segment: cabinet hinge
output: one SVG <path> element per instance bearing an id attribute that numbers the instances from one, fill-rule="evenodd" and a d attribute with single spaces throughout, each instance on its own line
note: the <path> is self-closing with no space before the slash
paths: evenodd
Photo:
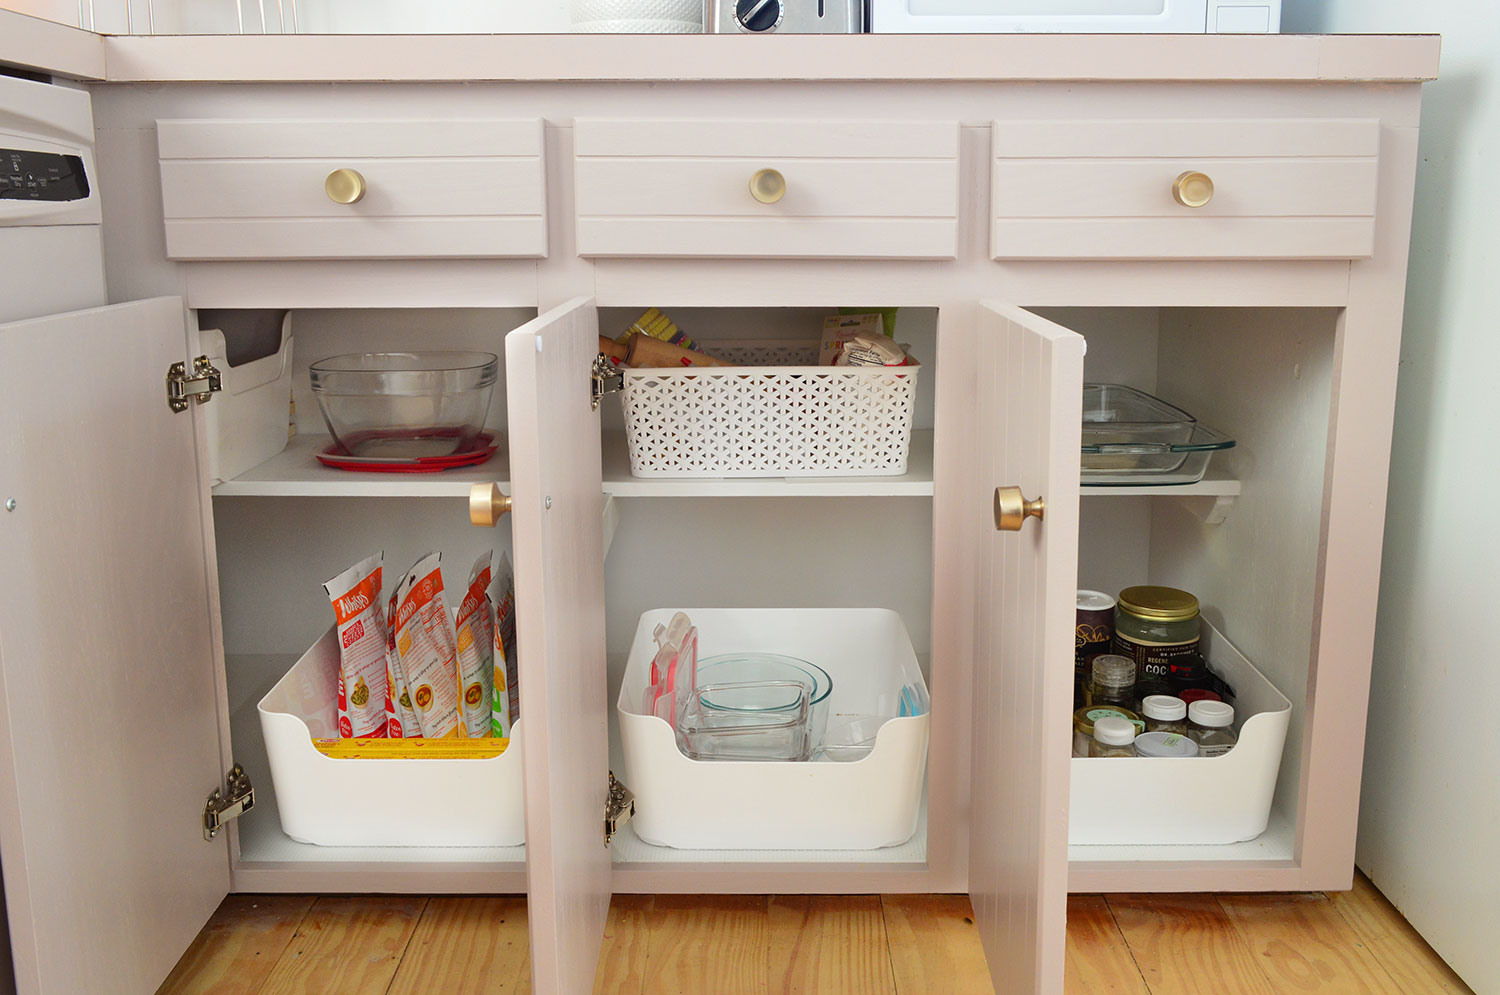
<path id="1" fill-rule="evenodd" d="M 633 816 L 635 809 L 634 795 L 622 784 L 618 781 L 611 770 L 609 775 L 607 796 L 604 815 L 604 845 L 608 848 L 614 834 Z"/>
<path id="2" fill-rule="evenodd" d="M 209 401 L 213 393 L 222 391 L 222 375 L 211 363 L 206 355 L 194 359 L 192 376 L 187 375 L 186 364 L 182 362 L 173 363 L 169 368 L 166 378 L 167 401 L 172 412 L 181 412 L 188 408 L 190 399 L 199 404 Z"/>
<path id="3" fill-rule="evenodd" d="M 227 784 L 224 790 L 216 786 L 208 796 L 203 813 L 203 831 L 205 840 L 212 842 L 227 822 L 239 816 L 254 807 L 254 789 L 243 767 L 236 762 L 226 776 Z"/>
<path id="4" fill-rule="evenodd" d="M 597 411 L 601 401 L 607 394 L 623 390 L 623 374 L 605 354 L 601 353 L 596 356 L 591 373 L 592 386 L 591 390 L 592 408 Z"/>

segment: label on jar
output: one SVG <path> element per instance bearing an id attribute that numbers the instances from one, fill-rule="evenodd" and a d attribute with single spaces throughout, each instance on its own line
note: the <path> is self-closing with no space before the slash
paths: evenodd
<path id="1" fill-rule="evenodd" d="M 1200 744 L 1198 756 L 1203 757 L 1215 757 L 1224 755 L 1232 749 L 1233 744 L 1229 744 L 1212 746 L 1204 746 Z"/>
<path id="2" fill-rule="evenodd" d="M 1086 615 L 1099 615 L 1108 613 L 1093 613 L 1079 610 L 1075 633 L 1075 672 L 1078 678 L 1087 679 L 1086 666 L 1093 657 L 1110 652 L 1112 636 L 1112 623 L 1108 619 L 1101 621 L 1085 618 Z"/>
<path id="3" fill-rule="evenodd" d="M 1138 686 L 1164 684 L 1168 681 L 1172 660 L 1199 653 L 1199 639 L 1178 643 L 1161 643 L 1138 640 L 1116 630 L 1113 639 L 1113 652 L 1132 658 L 1136 662 Z"/>

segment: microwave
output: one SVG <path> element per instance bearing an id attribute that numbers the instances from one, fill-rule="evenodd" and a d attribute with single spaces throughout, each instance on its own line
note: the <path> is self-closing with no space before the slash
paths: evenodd
<path id="1" fill-rule="evenodd" d="M 1011 33 L 1030 32 L 1085 33 L 1279 33 L 1282 0 L 870 0 L 869 31 L 877 33 Z"/>

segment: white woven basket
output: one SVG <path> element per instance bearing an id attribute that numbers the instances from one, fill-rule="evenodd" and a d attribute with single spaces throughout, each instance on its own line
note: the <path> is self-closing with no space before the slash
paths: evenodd
<path id="1" fill-rule="evenodd" d="M 623 403 L 633 476 L 647 477 L 876 476 L 906 473 L 919 367 L 818 367 L 816 341 L 766 341 L 713 343 L 712 354 L 741 365 L 734 368 L 625 369 Z"/>

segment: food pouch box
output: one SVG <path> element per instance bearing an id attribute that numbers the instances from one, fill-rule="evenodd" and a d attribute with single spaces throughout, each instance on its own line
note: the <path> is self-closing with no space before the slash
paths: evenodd
<path id="1" fill-rule="evenodd" d="M 384 736 L 387 724 L 384 704 L 386 696 L 385 629 L 380 603 L 383 553 L 375 553 L 326 582 L 324 586 L 335 612 L 340 653 L 337 695 L 339 732 L 342 738 L 367 738 Z"/>
<path id="2" fill-rule="evenodd" d="M 824 320 L 819 359 L 819 365 L 833 365 L 842 351 L 847 340 L 858 334 L 883 335 L 882 316 L 878 314 L 850 315 L 830 316 Z"/>
<path id="3" fill-rule="evenodd" d="M 422 735 L 427 738 L 463 736 L 458 707 L 459 696 L 456 663 L 456 638 L 451 617 L 445 608 L 439 553 L 431 553 L 419 560 L 403 578 L 397 589 L 398 601 L 396 643 L 399 662 Z"/>
<path id="4" fill-rule="evenodd" d="M 491 554 L 485 553 L 474 563 L 466 591 L 457 613 L 456 626 L 456 646 L 461 695 L 459 707 L 466 734 L 469 738 L 490 737 L 492 728 L 492 702 L 494 646 L 494 621 L 488 591 L 491 580 Z"/>
<path id="5" fill-rule="evenodd" d="M 422 733 L 413 708 L 396 647 L 396 639 L 398 600 L 397 592 L 393 590 L 388 602 L 386 619 L 387 623 L 387 736 L 394 739 L 407 738 L 420 738 Z"/>
<path id="6" fill-rule="evenodd" d="M 513 726 L 519 717 L 518 697 L 515 602 L 513 573 L 509 557 L 502 552 L 494 572 L 491 588 L 495 613 L 493 670 L 492 734 L 497 737 L 509 737 Z"/>

